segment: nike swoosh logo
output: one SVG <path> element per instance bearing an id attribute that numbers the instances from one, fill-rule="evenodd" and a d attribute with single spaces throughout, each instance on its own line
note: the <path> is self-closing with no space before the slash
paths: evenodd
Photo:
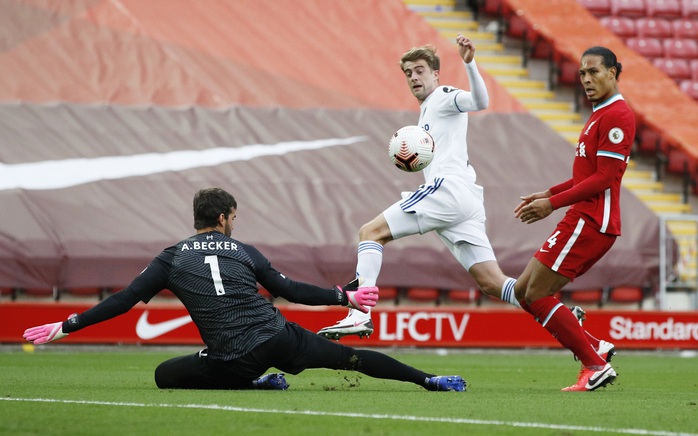
<path id="1" fill-rule="evenodd" d="M 156 323 L 150 323 L 147 318 L 148 318 L 149 311 L 145 310 L 142 314 L 139 319 L 136 326 L 136 333 L 139 338 L 146 340 L 156 338 L 187 324 L 192 321 L 191 317 L 188 315 L 162 322 Z"/>
<path id="2" fill-rule="evenodd" d="M 170 171 L 177 172 L 197 168 L 214 166 L 236 161 L 244 161 L 267 156 L 277 156 L 301 151 L 314 150 L 330 147 L 349 145 L 368 140 L 364 135 L 345 138 L 332 138 L 304 141 L 289 141 L 272 144 L 251 144 L 236 148 L 230 147 L 223 147 L 200 150 L 186 150 L 163 153 L 150 153 L 121 156 L 109 156 L 90 158 L 79 158 L 11 164 L 0 163 L 0 191 L 13 189 L 44 190 L 62 189 L 103 180 L 116 180 L 131 177 L 146 176 Z"/>
<path id="3" fill-rule="evenodd" d="M 594 378 L 590 378 L 587 384 L 587 389 L 591 389 L 593 388 L 604 378 L 605 374 L 609 372 L 612 368 L 610 367 L 604 371 Z"/>
<path id="4" fill-rule="evenodd" d="M 548 250 L 546 250 L 541 248 L 539 251 L 542 252 L 546 253 L 550 251 Z"/>

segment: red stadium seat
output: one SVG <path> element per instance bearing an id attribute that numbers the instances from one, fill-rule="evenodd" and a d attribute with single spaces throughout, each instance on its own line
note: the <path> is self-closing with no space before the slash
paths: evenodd
<path id="1" fill-rule="evenodd" d="M 671 59 L 662 58 L 658 59 L 654 59 L 653 64 L 671 78 L 678 82 L 691 79 L 691 73 L 689 63 L 686 59 Z"/>
<path id="2" fill-rule="evenodd" d="M 634 37 L 638 35 L 636 26 L 636 22 L 634 19 L 626 17 L 619 17 L 607 16 L 601 18 L 599 20 L 602 25 L 613 32 L 618 36 L 623 39 Z"/>
<path id="3" fill-rule="evenodd" d="M 675 38 L 691 38 L 698 41 L 698 20 L 683 19 L 673 20 L 672 25 Z"/>
<path id="4" fill-rule="evenodd" d="M 680 0 L 646 0 L 647 14 L 650 17 L 662 17 L 672 19 L 680 18 L 682 14 L 682 6 Z"/>
<path id="5" fill-rule="evenodd" d="M 665 154 L 668 152 L 669 144 L 664 139 L 662 134 L 653 129 L 641 125 L 637 130 L 638 149 L 643 152 L 648 154 L 653 153 L 661 152 Z"/>
<path id="6" fill-rule="evenodd" d="M 4 287 L 0 289 L 0 297 L 9 297 L 9 299 L 14 300 L 16 299 L 17 295 L 17 293 L 16 288 Z"/>
<path id="7" fill-rule="evenodd" d="M 569 290 L 563 290 L 563 293 L 568 301 L 577 305 L 586 305 L 593 304 L 600 307 L 605 303 L 606 295 L 606 291 L 601 288 L 595 288 L 591 289 Z"/>
<path id="8" fill-rule="evenodd" d="M 416 302 L 433 303 L 438 305 L 440 302 L 441 293 L 439 289 L 435 288 L 427 287 L 416 287 L 414 288 L 409 288 L 406 290 L 405 297 L 410 301 Z"/>
<path id="9" fill-rule="evenodd" d="M 694 81 L 698 81 L 698 59 L 695 59 L 690 61 L 691 79 Z"/>
<path id="10" fill-rule="evenodd" d="M 52 288 L 46 287 L 42 288 L 19 288 L 18 291 L 19 294 L 31 298 L 36 298 L 40 299 L 49 298 L 56 300 L 58 299 L 58 292 Z"/>
<path id="11" fill-rule="evenodd" d="M 611 15 L 616 16 L 621 16 L 638 18 L 641 17 L 646 16 L 646 8 L 644 0 L 611 0 Z"/>
<path id="12" fill-rule="evenodd" d="M 698 59 L 698 41 L 691 39 L 666 39 L 664 42 L 664 55 L 666 58 L 681 59 Z"/>
<path id="13" fill-rule="evenodd" d="M 698 102 L 698 80 L 685 80 L 680 83 L 680 89 L 686 94 Z"/>
<path id="14" fill-rule="evenodd" d="M 524 18 L 514 13 L 508 15 L 507 22 L 506 31 L 506 35 L 513 38 L 518 39 L 525 38 L 529 39 L 533 36 L 529 34 L 531 31 L 531 26 Z"/>
<path id="15" fill-rule="evenodd" d="M 690 174 L 695 174 L 695 161 L 684 151 L 675 146 L 668 147 L 667 160 L 667 164 L 666 168 L 668 172 L 679 175 Z"/>
<path id="16" fill-rule="evenodd" d="M 90 297 L 100 299 L 102 299 L 104 294 L 104 288 L 98 287 L 72 287 L 70 288 L 65 288 L 60 290 L 60 297 L 69 296 L 85 298 L 86 297 Z"/>
<path id="17" fill-rule="evenodd" d="M 641 37 L 664 38 L 671 38 L 675 35 L 670 21 L 659 18 L 648 18 L 640 18 L 636 21 L 637 35 Z"/>
<path id="18" fill-rule="evenodd" d="M 597 17 L 602 17 L 607 16 L 611 14 L 611 9 L 610 0 L 577 0 L 577 2 L 583 6 L 591 13 Z"/>
<path id="19" fill-rule="evenodd" d="M 630 38 L 626 41 L 626 45 L 638 53 L 649 59 L 660 58 L 663 56 L 663 46 L 661 40 L 657 38 L 645 38 L 640 37 L 636 38 Z"/>
<path id="20" fill-rule="evenodd" d="M 446 293 L 446 299 L 451 302 L 463 304 L 470 304 L 474 303 L 475 305 L 480 306 L 481 304 L 483 293 L 477 288 L 473 287 L 468 289 L 458 289 L 448 290 Z"/>
<path id="21" fill-rule="evenodd" d="M 393 286 L 379 286 L 379 303 L 398 304 L 401 295 L 400 288 Z"/>
<path id="22" fill-rule="evenodd" d="M 698 0 L 683 0 L 682 5 L 682 14 L 683 18 L 694 19 L 698 19 Z"/>
<path id="23" fill-rule="evenodd" d="M 503 0 L 484 0 L 484 4 L 481 6 L 481 10 L 486 14 L 493 15 L 497 16 L 503 14 Z"/>
<path id="24" fill-rule="evenodd" d="M 622 304 L 637 304 L 638 308 L 642 308 L 642 304 L 644 299 L 644 290 L 640 287 L 619 286 L 611 289 L 609 293 L 608 300 L 609 303 Z"/>

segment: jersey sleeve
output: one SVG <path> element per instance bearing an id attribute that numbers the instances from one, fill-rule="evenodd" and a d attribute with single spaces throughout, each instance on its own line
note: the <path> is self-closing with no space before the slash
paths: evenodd
<path id="1" fill-rule="evenodd" d="M 245 245 L 245 249 L 252 260 L 255 270 L 257 281 L 268 291 L 276 297 L 280 296 L 291 302 L 308 305 L 338 305 L 339 303 L 335 289 L 324 288 L 310 284 L 292 280 L 275 269 L 267 258 L 253 246 Z"/>
<path id="2" fill-rule="evenodd" d="M 597 169 L 594 174 L 566 190 L 553 195 L 549 199 L 554 209 L 571 205 L 588 199 L 598 194 L 611 186 L 617 175 L 625 162 L 620 160 L 599 156 L 597 159 Z"/>
<path id="3" fill-rule="evenodd" d="M 611 112 L 602 117 L 599 122 L 599 132 L 597 152 L 597 156 L 604 156 L 617 159 L 626 160 L 630 153 L 634 139 L 635 125 L 634 114 L 630 110 Z"/>
<path id="4" fill-rule="evenodd" d="M 473 60 L 468 64 L 464 64 L 468 75 L 470 86 L 470 92 L 462 91 L 456 94 L 455 99 L 455 105 L 460 112 L 466 112 L 482 110 L 486 109 L 489 104 L 489 95 L 484 81 L 477 67 L 475 60 Z"/>
<path id="5" fill-rule="evenodd" d="M 158 293 L 162 290 L 167 288 L 168 284 L 169 272 L 171 268 L 175 251 L 175 247 L 169 247 L 154 259 L 131 283 L 128 287 L 136 293 L 142 301 L 147 303 Z"/>

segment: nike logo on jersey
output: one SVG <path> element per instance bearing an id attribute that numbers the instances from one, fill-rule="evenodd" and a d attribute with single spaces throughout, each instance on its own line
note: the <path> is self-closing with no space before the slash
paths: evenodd
<path id="1" fill-rule="evenodd" d="M 545 253 L 546 253 L 550 251 L 542 248 L 540 248 L 539 251 Z"/>
<path id="2" fill-rule="evenodd" d="M 145 310 L 142 314 L 139 319 L 136 326 L 136 333 L 139 338 L 147 340 L 156 338 L 185 325 L 192 321 L 191 317 L 188 315 L 162 322 L 156 323 L 150 323 L 148 320 L 149 311 Z"/>

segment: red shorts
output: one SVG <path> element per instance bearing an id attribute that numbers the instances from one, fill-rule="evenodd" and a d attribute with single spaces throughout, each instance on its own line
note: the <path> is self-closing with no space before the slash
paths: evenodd
<path id="1" fill-rule="evenodd" d="M 618 236 L 601 233 L 590 225 L 583 217 L 567 214 L 558 224 L 555 230 L 534 256 L 538 260 L 548 267 L 571 280 L 585 273 L 610 249 Z"/>

